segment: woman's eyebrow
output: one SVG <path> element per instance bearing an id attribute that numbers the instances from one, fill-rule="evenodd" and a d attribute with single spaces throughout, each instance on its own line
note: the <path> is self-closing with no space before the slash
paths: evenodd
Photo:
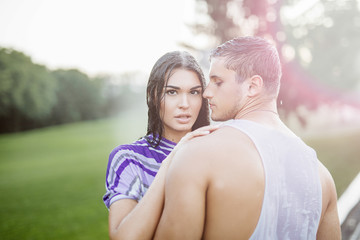
<path id="1" fill-rule="evenodd" d="M 181 88 L 176 86 L 170 85 L 166 85 L 165 88 L 182 89 Z M 191 90 L 197 89 L 202 87 L 200 86 L 202 85 L 197 85 L 199 86 L 195 86 L 190 89 Z"/>
<path id="2" fill-rule="evenodd" d="M 191 90 L 198 89 L 198 88 L 202 88 L 201 85 L 197 85 L 199 86 L 192 87 Z"/>
<path id="3" fill-rule="evenodd" d="M 166 85 L 165 88 L 169 88 L 180 89 L 180 87 L 170 85 Z"/>

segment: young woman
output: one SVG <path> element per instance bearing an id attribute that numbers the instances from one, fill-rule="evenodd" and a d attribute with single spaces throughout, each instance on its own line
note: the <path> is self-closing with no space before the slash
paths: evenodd
<path id="1" fill-rule="evenodd" d="M 204 76 L 200 67 L 194 58 L 187 52 L 176 51 L 167 53 L 160 58 L 155 64 L 150 75 L 147 88 L 148 122 L 147 135 L 132 144 L 117 146 L 110 155 L 106 176 L 106 193 L 103 198 L 104 202 L 109 209 L 109 231 L 110 239 L 151 239 L 155 231 L 163 209 L 165 175 L 173 154 L 183 142 L 197 136 L 207 134 L 217 127 L 201 127 L 209 125 L 209 112 L 207 102 L 202 96 L 205 84 Z M 177 148 L 173 149 L 178 142 Z"/>

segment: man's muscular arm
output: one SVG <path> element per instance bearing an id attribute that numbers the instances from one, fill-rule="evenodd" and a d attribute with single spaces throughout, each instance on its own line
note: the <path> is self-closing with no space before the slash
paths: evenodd
<path id="1" fill-rule="evenodd" d="M 155 239 L 201 239 L 203 232 L 205 217 L 205 207 L 207 183 L 206 170 L 206 166 L 203 165 L 206 149 L 201 149 L 205 145 L 196 141 L 196 144 L 190 142 L 177 152 L 173 159 L 173 161 L 168 170 L 165 186 L 165 206 L 155 235 Z"/>
<path id="2" fill-rule="evenodd" d="M 322 188 L 322 217 L 321 217 L 317 234 L 317 239 L 321 240 L 324 239 L 328 240 L 332 239 L 336 240 L 341 239 L 341 232 L 338 214 L 337 207 L 337 196 L 336 191 L 335 184 L 331 175 L 327 169 L 321 164 L 319 170 Z"/>

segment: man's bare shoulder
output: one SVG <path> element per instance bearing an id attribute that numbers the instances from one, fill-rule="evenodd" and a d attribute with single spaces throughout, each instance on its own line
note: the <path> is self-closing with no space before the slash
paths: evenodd
<path id="1" fill-rule="evenodd" d="M 319 161 L 319 174 L 322 188 L 323 206 L 323 207 L 328 205 L 332 203 L 337 201 L 337 196 L 335 183 L 331 174 L 327 168 Z"/>
<path id="2" fill-rule="evenodd" d="M 332 176 L 328 169 L 319 161 L 319 174 L 321 182 L 323 188 L 323 192 L 325 192 L 330 195 L 335 193 L 336 195 L 336 190 L 334 181 Z"/>
<path id="3" fill-rule="evenodd" d="M 335 184 L 333 179 L 330 173 L 326 167 L 319 161 L 319 172 L 322 190 L 322 210 L 321 217 L 317 234 L 317 239 L 341 239 L 341 233 L 338 213 L 337 208 L 337 196 Z"/>
<path id="4" fill-rule="evenodd" d="M 253 143 L 248 136 L 244 133 L 238 130 L 231 127 L 226 126 L 222 127 L 210 134 L 205 136 L 195 138 L 186 143 L 182 148 L 178 150 L 177 154 L 182 160 L 189 159 L 193 165 L 196 162 L 211 161 L 212 159 L 217 160 L 220 158 L 228 157 L 228 159 L 236 157 L 235 158 L 241 162 L 241 158 L 245 160 L 251 158 L 254 154 L 258 154 L 255 147 Z"/>
<path id="5" fill-rule="evenodd" d="M 215 149 L 209 149 L 209 146 L 226 147 L 226 146 L 242 142 L 243 143 L 247 142 L 251 142 L 251 141 L 248 136 L 244 133 L 238 130 L 228 126 L 224 126 L 226 127 L 221 127 L 217 130 L 208 135 L 207 135 L 200 137 L 195 138 L 188 142 L 187 146 L 192 146 L 196 148 L 203 148 L 208 149 L 211 153 L 211 150 L 215 151 Z M 218 149 L 216 149 L 217 153 Z"/>
<path id="6" fill-rule="evenodd" d="M 196 138 L 188 142 L 182 150 L 184 155 L 178 161 L 187 161 L 186 166 L 182 168 L 182 178 L 184 179 L 181 183 L 185 182 L 192 185 L 201 186 L 201 193 L 206 196 L 206 217 L 204 233 L 205 239 L 208 238 L 218 239 L 220 235 L 226 238 L 233 238 L 248 239 L 253 231 L 255 227 L 260 214 L 263 196 L 264 182 L 264 175 L 261 159 L 253 143 L 245 133 L 231 127 L 226 126 L 221 128 L 210 134 L 203 137 Z M 176 167 L 177 171 L 181 168 Z M 232 223 L 237 222 L 236 226 Z"/>

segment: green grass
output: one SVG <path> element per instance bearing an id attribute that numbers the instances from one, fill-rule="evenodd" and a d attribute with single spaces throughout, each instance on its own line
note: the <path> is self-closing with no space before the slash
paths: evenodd
<path id="1" fill-rule="evenodd" d="M 38 240 L 61 239 L 108 239 L 107 220 L 108 212 L 102 201 L 102 196 L 105 190 L 104 185 L 107 158 L 112 148 L 119 144 L 130 142 L 144 134 L 145 128 L 144 119 L 134 119 L 134 113 L 124 115 L 112 119 L 73 124 L 9 135 L 0 135 L 0 234 L 0 238 L 8 240 L 17 239 L 34 239 Z"/>
<path id="2" fill-rule="evenodd" d="M 305 139 L 305 142 L 316 150 L 319 160 L 328 168 L 334 179 L 337 188 L 338 198 L 345 191 L 347 187 L 360 171 L 360 129 L 355 129 L 351 131 L 347 130 L 342 132 L 337 132 L 325 134 L 324 135 Z"/>
<path id="3" fill-rule="evenodd" d="M 8 240 L 17 239 L 25 240 L 30 239 L 85 239 L 108 239 L 107 226 L 107 219 L 108 213 L 101 199 L 104 192 L 104 181 L 108 155 L 115 145 L 131 142 L 144 134 L 146 127 L 146 116 L 139 114 L 144 109 L 138 109 L 134 111 L 125 113 L 117 118 L 65 125 L 15 134 L 0 135 L 0 234 L 0 238 Z M 307 139 L 306 142 L 318 152 L 319 159 L 327 166 L 334 177 L 339 195 L 344 191 L 346 187 L 359 171 L 360 167 L 359 155 L 360 131 L 350 133 L 342 133 Z"/>

